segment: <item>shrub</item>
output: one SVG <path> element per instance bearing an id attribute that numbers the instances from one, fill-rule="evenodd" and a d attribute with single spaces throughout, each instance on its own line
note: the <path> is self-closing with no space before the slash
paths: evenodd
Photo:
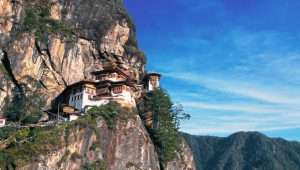
<path id="1" fill-rule="evenodd" d="M 108 169 L 106 168 L 106 164 L 103 160 L 100 160 L 96 161 L 92 163 L 87 163 L 83 165 L 81 169 L 86 170 L 104 170 Z"/>
<path id="2" fill-rule="evenodd" d="M 6 167 L 22 167 L 27 163 L 36 159 L 38 155 L 43 154 L 47 154 L 62 147 L 60 137 L 63 131 L 58 127 L 53 128 L 25 128 L 20 130 L 15 133 L 11 134 L 7 139 L 8 141 L 8 145 L 5 149 L 0 151 L 0 169 L 6 169 Z"/>
<path id="3" fill-rule="evenodd" d="M 0 129 L 0 141 L 3 140 L 7 139 L 10 135 L 16 132 L 16 129 L 12 127 L 3 127 L 1 128 Z"/>
<path id="4" fill-rule="evenodd" d="M 19 130 L 12 128 L 5 127 L 0 129 L 0 140 L 5 140 L 7 145 L 2 151 L 0 148 L 0 169 L 16 169 L 16 167 L 21 167 L 38 158 L 38 155 L 46 155 L 55 151 L 59 149 L 68 144 L 68 139 L 72 129 L 80 127 L 88 128 L 96 133 L 98 141 L 99 139 L 99 132 L 97 132 L 96 121 L 98 117 L 102 117 L 108 122 L 110 128 L 114 128 L 114 121 L 119 114 L 126 111 L 116 103 L 112 102 L 109 104 L 91 109 L 88 114 L 82 117 L 75 121 L 65 123 L 54 126 L 40 127 L 30 128 L 26 128 Z M 102 170 L 106 170 L 105 162 L 98 160 L 98 161 L 84 165 L 82 169 Z M 76 159 L 82 157 L 75 153 L 71 155 L 67 152 L 63 157 L 62 160 L 67 159 L 70 155 L 71 159 Z M 94 143 L 91 149 L 95 149 L 100 146 L 97 140 L 97 143 Z"/>
<path id="5" fill-rule="evenodd" d="M 120 105 L 115 102 L 111 102 L 106 105 L 101 106 L 97 107 L 93 107 L 87 111 L 87 113 L 95 117 L 97 117 L 101 116 L 106 121 L 108 128 L 112 129 L 114 128 L 114 124 L 117 116 L 121 111 L 122 110 L 120 106 Z"/>
<path id="6" fill-rule="evenodd" d="M 59 34 L 69 38 L 72 36 L 73 30 L 70 26 L 62 21 L 55 20 L 51 18 L 50 17 L 50 13 L 49 9 L 51 8 L 51 5 L 48 1 L 40 5 L 36 4 L 30 4 L 25 10 L 25 15 L 21 29 L 22 31 L 26 31 L 33 32 L 37 40 L 42 42 L 46 42 L 49 34 Z"/>
<path id="7" fill-rule="evenodd" d="M 144 52 L 140 51 L 136 46 L 132 45 L 125 45 L 125 51 L 130 55 L 131 55 L 135 57 L 139 57 L 137 58 L 141 59 L 142 63 L 146 63 L 147 62 L 146 58 L 146 54 L 145 56 Z"/>
<path id="8" fill-rule="evenodd" d="M 38 93 L 36 92 L 25 92 L 28 94 L 22 94 L 18 92 L 16 92 L 16 93 L 13 97 L 11 102 L 7 102 L 4 106 L 4 114 L 10 122 L 11 121 L 18 121 L 24 124 L 31 123 L 37 123 L 42 114 L 42 108 L 45 104 L 45 98 Z"/>

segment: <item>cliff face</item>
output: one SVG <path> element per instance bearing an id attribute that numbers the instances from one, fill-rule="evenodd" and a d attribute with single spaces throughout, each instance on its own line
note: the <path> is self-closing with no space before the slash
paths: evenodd
<path id="1" fill-rule="evenodd" d="M 194 159 L 192 151 L 189 146 L 188 143 L 187 144 L 184 138 L 183 141 L 181 145 L 180 146 L 180 152 L 178 152 L 176 157 L 175 160 L 172 161 L 167 163 L 166 168 L 166 170 L 195 170 L 196 168 L 194 161 Z"/>
<path id="2" fill-rule="evenodd" d="M 46 98 L 46 106 L 50 105 L 51 101 L 69 85 L 81 80 L 90 78 L 90 72 L 103 69 L 104 63 L 111 62 L 126 70 L 130 70 L 138 81 L 144 73 L 145 58 L 142 52 L 138 49 L 135 37 L 135 29 L 123 6 L 123 0 L 0 0 L 0 114 L 5 103 L 10 102 L 17 90 L 22 91 L 24 87 L 34 90 L 36 83 L 40 84 L 39 94 Z M 137 114 L 126 120 L 119 120 L 115 122 L 115 128 L 110 130 L 104 120 L 99 119 L 94 127 L 86 126 L 74 126 L 69 132 L 63 127 L 52 141 L 51 137 L 47 135 L 41 141 L 35 138 L 30 137 L 33 141 L 17 144 L 18 148 L 5 148 L 1 140 L 0 151 L 0 162 L 14 162 L 9 168 L 24 169 L 83 169 L 87 167 L 95 167 L 95 169 L 122 170 L 126 169 L 133 170 L 160 170 L 160 165 L 155 147 L 139 116 Z M 195 169 L 191 152 L 187 145 L 183 142 L 181 151 L 175 160 L 167 165 L 165 169 L 172 170 Z M 18 153 L 14 159 L 6 156 Z M 35 151 L 31 156 L 27 151 Z M 40 144 L 33 147 L 32 142 Z"/>
<path id="3" fill-rule="evenodd" d="M 94 167 L 98 169 L 116 170 L 131 169 L 144 169 L 155 170 L 159 169 L 159 161 L 153 145 L 147 134 L 139 117 L 138 116 L 127 121 L 123 121 L 121 120 L 117 121 L 114 129 L 109 129 L 103 120 L 97 120 L 96 130 L 89 127 L 76 126 L 70 130 L 67 140 L 61 139 L 62 148 L 49 153 L 45 155 L 40 155 L 35 162 L 26 165 L 22 167 L 17 167 L 20 169 L 63 169 L 61 170 L 70 169 L 84 169 L 85 166 L 90 166 L 96 162 L 100 163 Z"/>
<path id="4" fill-rule="evenodd" d="M 101 117 L 92 120 L 89 116 L 70 123 L 66 123 L 50 127 L 39 127 L 32 129 L 24 129 L 9 137 L 5 141 L 7 146 L 0 141 L 0 168 L 5 169 L 16 169 L 29 170 L 33 169 L 40 170 L 77 170 L 81 169 L 110 170 L 158 170 L 162 169 L 154 146 L 139 116 L 133 114 L 131 115 L 120 115 L 114 122 L 112 127 Z M 192 153 L 187 145 L 184 142 L 181 146 L 181 151 L 174 160 L 165 165 L 163 169 L 170 170 L 195 170 Z"/>
<path id="5" fill-rule="evenodd" d="M 27 84 L 33 83 L 27 79 L 38 81 L 43 85 L 45 95 L 49 104 L 51 100 L 59 94 L 66 86 L 78 81 L 89 77 L 91 71 L 101 69 L 104 62 L 110 61 L 116 63 L 121 67 L 128 69 L 129 68 L 136 73 L 137 79 L 139 79 L 139 75 L 143 73 L 144 63 L 144 59 L 136 44 L 134 32 L 134 27 L 124 8 L 121 0 L 77 0 L 73 1 L 65 0 L 54 0 L 50 1 L 38 0 L 31 1 L 23 0 L 9 1 L 11 0 L 0 0 L 0 50 L 6 54 L 1 56 L 7 60 L 6 66 L 11 73 L 14 85 Z M 49 16 L 44 17 L 42 11 L 49 9 Z M 45 27 L 43 25 L 51 24 L 52 22 L 53 26 Z M 3 93 L 0 99 L 7 95 Z M 2 85 L 2 89 L 8 89 Z M 2 82 L 4 77 L 0 77 Z"/>

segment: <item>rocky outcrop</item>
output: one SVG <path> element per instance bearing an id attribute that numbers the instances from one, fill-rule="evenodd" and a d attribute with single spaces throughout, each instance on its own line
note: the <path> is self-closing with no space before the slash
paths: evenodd
<path id="1" fill-rule="evenodd" d="M 180 152 L 177 153 L 176 159 L 168 163 L 167 164 L 165 169 L 168 170 L 196 170 L 196 167 L 194 161 L 193 154 L 190 148 L 184 139 L 182 139 L 182 143 L 180 146 Z"/>
<path id="2" fill-rule="evenodd" d="M 33 169 L 44 169 L 55 170 L 59 169 L 63 170 L 67 169 L 71 170 L 80 169 L 86 165 L 91 164 L 94 162 L 102 162 L 103 169 L 108 170 L 133 170 L 137 169 L 150 170 L 160 170 L 158 158 L 150 138 L 144 128 L 142 122 L 138 116 L 127 121 L 117 121 L 115 129 L 109 129 L 104 120 L 99 120 L 96 127 L 96 132 L 90 128 L 77 127 L 72 129 L 69 134 L 67 140 L 62 138 L 62 142 L 65 146 L 46 155 L 40 155 L 36 162 L 28 164 L 23 167 L 19 167 L 18 169 L 28 170 Z M 97 168 L 101 169 L 99 164 Z"/>
<path id="3" fill-rule="evenodd" d="M 44 93 L 48 99 L 47 105 L 67 86 L 83 79 L 89 78 L 91 70 L 101 70 L 103 63 L 108 61 L 116 63 L 121 67 L 132 70 L 139 80 L 139 75 L 143 73 L 144 61 L 140 59 L 140 56 L 134 56 L 124 49 L 128 43 L 138 49 L 135 41 L 134 28 L 124 8 L 121 0 L 105 1 L 107 0 L 78 0 L 74 1 L 64 0 L 53 0 L 49 2 L 41 0 L 28 1 L 22 0 L 11 1 L 7 0 L 0 0 L 0 37 L 1 41 L 0 45 L 0 49 L 6 51 L 14 77 L 19 84 L 31 84 L 27 81 L 28 77 L 41 83 L 44 88 Z M 50 3 L 50 18 L 57 20 L 69 27 L 72 27 L 72 35 L 68 38 L 61 34 L 56 34 L 52 33 L 47 36 L 48 41 L 44 42 L 40 41 L 33 32 L 23 31 L 22 27 L 26 22 L 24 16 L 26 17 L 26 12 L 30 6 L 45 6 Z"/>
<path id="4" fill-rule="evenodd" d="M 115 170 L 160 170 L 161 168 L 157 153 L 149 135 L 148 134 L 139 116 L 136 115 L 126 120 L 122 119 L 117 120 L 113 129 L 110 128 L 103 119 L 98 119 L 95 126 L 77 124 L 71 127 L 65 126 L 67 130 L 63 131 L 61 130 L 55 135 L 59 135 L 59 143 L 54 146 L 49 145 L 46 147 L 51 147 L 48 152 L 34 156 L 34 161 L 24 160 L 15 160 L 21 163 L 16 165 L 16 169 L 29 170 L 33 169 L 40 170 L 44 169 L 51 170 L 74 170 L 85 169 Z M 193 159 L 192 153 L 187 144 L 184 141 L 181 145 L 181 152 L 178 153 L 176 159 L 166 165 L 163 169 L 170 170 L 196 170 Z M 19 156 L 23 159 L 20 155 L 25 153 L 21 151 L 18 156 Z M 22 144 L 18 149 L 23 150 Z"/>
<path id="5" fill-rule="evenodd" d="M 12 5 L 10 0 L 1 0 L 0 3 L 0 17 L 1 15 L 0 22 L 0 34 L 2 39 L 2 36 L 9 36 L 10 31 L 11 31 L 13 23 L 12 22 L 13 10 L 13 5 Z"/>

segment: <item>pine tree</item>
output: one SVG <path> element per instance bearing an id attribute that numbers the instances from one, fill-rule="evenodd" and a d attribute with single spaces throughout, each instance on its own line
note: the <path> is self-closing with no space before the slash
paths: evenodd
<path id="1" fill-rule="evenodd" d="M 152 112 L 153 118 L 153 127 L 148 127 L 148 130 L 159 153 L 160 158 L 161 162 L 166 163 L 174 159 L 176 155 L 180 148 L 181 139 L 178 133 L 180 122 L 180 120 L 185 119 L 190 117 L 188 114 L 184 113 L 183 109 L 181 105 L 178 106 L 174 105 L 169 96 L 164 90 L 158 89 L 147 94 L 144 99 L 144 112 Z"/>

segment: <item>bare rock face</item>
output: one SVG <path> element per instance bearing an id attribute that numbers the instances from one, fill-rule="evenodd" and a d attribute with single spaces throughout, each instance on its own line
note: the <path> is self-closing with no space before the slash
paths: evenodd
<path id="1" fill-rule="evenodd" d="M 8 80 L 8 79 L 4 77 L 4 74 L 0 75 L 0 116 L 2 112 L 1 108 L 4 106 L 6 98 L 7 97 L 11 96 L 11 92 L 13 88 L 13 86 L 12 82 Z M 2 73 L 1 70 L 0 73 Z"/>
<path id="2" fill-rule="evenodd" d="M 36 162 L 27 165 L 23 167 L 19 167 L 16 169 L 29 170 L 33 169 L 40 170 L 44 169 L 51 170 L 79 170 L 86 164 L 98 161 L 104 162 L 102 168 L 109 170 L 133 170 L 137 169 L 150 170 L 159 170 L 159 161 L 153 145 L 149 136 L 144 128 L 139 116 L 137 116 L 127 121 L 117 121 L 115 129 L 109 129 L 104 120 L 99 120 L 97 124 L 96 132 L 89 128 L 78 127 L 71 130 L 66 143 L 63 139 L 65 147 L 62 148 L 46 155 L 40 155 Z M 97 168 L 101 169 L 98 164 Z M 101 140 L 97 139 L 97 135 Z"/>
<path id="3" fill-rule="evenodd" d="M 183 143 L 182 141 L 180 152 L 177 153 L 177 155 L 176 159 L 168 163 L 167 164 L 165 169 L 168 170 L 196 170 L 195 162 L 194 161 L 193 154 L 190 148 L 184 139 L 182 139 Z"/>
<path id="4" fill-rule="evenodd" d="M 12 5 L 10 1 L 11 0 L 1 0 L 0 3 L 0 17 L 1 15 L 0 22 L 0 34 L 7 35 L 5 36 L 9 35 L 10 30 L 11 32 L 12 26 L 11 17 L 13 13 Z"/>
<path id="5" fill-rule="evenodd" d="M 123 47 L 128 40 L 129 36 L 130 30 L 126 22 L 121 23 L 123 24 L 117 24 L 109 30 L 107 35 L 102 38 L 102 43 L 100 44 L 100 48 L 102 53 L 111 53 L 115 54 L 119 56 L 123 56 L 124 52 L 124 48 Z"/>
<path id="6" fill-rule="evenodd" d="M 46 43 L 38 40 L 35 34 L 21 29 L 25 22 L 24 16 L 29 6 L 33 4 L 42 6 L 46 6 L 49 2 L 42 0 L 35 0 L 31 1 L 21 0 L 12 1 L 8 0 L 0 0 L 0 48 L 6 52 L 9 60 L 9 66 L 12 72 L 16 83 L 31 84 L 27 81 L 29 77 L 39 82 L 44 86 L 44 93 L 47 98 L 47 105 L 67 86 L 81 80 L 90 78 L 90 72 L 96 69 L 102 69 L 102 64 L 107 61 L 117 63 L 121 68 L 131 69 L 136 75 L 138 80 L 143 72 L 144 62 L 139 56 L 132 56 L 125 50 L 125 46 L 130 42 L 138 50 L 134 36 L 134 27 L 124 8 L 121 0 L 114 0 L 110 1 L 104 0 L 77 0 L 73 1 L 67 0 L 52 0 L 49 8 L 50 18 L 66 24 L 67 27 L 72 27 L 72 37 L 67 38 L 60 34 L 51 33 L 47 37 Z"/>

